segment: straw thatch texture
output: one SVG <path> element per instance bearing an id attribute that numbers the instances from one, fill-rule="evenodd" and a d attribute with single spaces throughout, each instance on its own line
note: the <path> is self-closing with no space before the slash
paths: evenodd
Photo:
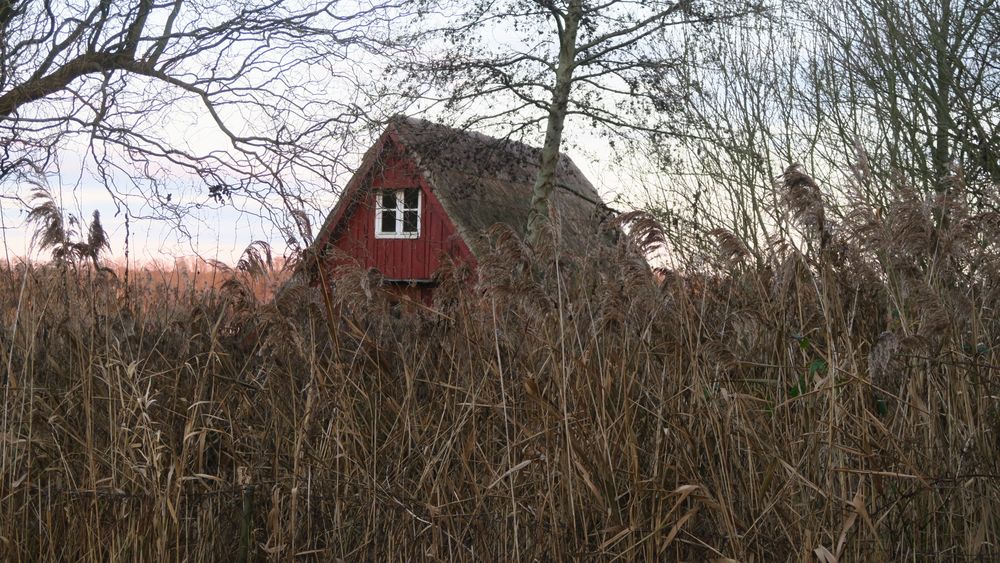
<path id="1" fill-rule="evenodd" d="M 494 138 L 481 134 L 452 128 L 413 118 L 398 118 L 390 126 L 429 179 L 435 194 L 474 253 L 481 254 L 484 248 L 484 233 L 495 224 L 510 225 L 519 236 L 523 236 L 529 212 L 533 185 L 540 165 L 540 150 L 519 142 Z M 600 223 L 610 212 L 593 186 L 569 157 L 563 154 L 558 167 L 556 185 L 552 200 L 563 248 L 572 252 L 585 251 L 588 243 L 600 230 Z"/>

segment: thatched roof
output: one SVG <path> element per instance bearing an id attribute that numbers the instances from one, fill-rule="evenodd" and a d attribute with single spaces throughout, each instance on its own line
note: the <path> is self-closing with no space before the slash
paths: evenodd
<path id="1" fill-rule="evenodd" d="M 528 218 L 533 185 L 540 166 L 540 150 L 516 141 L 497 139 L 478 133 L 460 130 L 418 119 L 397 117 L 391 120 L 379 143 L 367 154 L 358 175 L 365 174 L 386 149 L 386 137 L 394 138 L 405 152 L 416 164 L 444 209 L 473 253 L 479 256 L 485 249 L 485 231 L 497 223 L 507 224 L 523 237 Z M 612 212 L 603 202 L 593 186 L 569 157 L 563 154 L 558 165 L 555 189 L 551 200 L 560 226 L 563 249 L 583 252 L 601 229 L 601 224 Z M 359 180 L 356 176 L 328 220 L 333 221 L 345 200 L 355 197 L 352 186 Z M 324 232 L 335 225 L 324 225 Z"/>

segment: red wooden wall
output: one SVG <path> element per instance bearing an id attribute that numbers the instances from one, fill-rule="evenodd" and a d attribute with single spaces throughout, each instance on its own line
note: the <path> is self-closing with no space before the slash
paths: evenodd
<path id="1" fill-rule="evenodd" d="M 387 280 L 429 281 L 440 265 L 443 254 L 451 256 L 453 260 L 475 264 L 474 258 L 412 160 L 394 151 L 388 151 L 388 155 L 372 167 L 371 190 L 365 190 L 366 182 L 359 182 L 363 193 L 345 194 L 345 197 L 355 197 L 355 204 L 339 221 L 331 238 L 332 245 L 354 257 L 361 268 L 377 268 Z M 416 239 L 381 239 L 375 237 L 375 203 L 374 192 L 380 189 L 415 188 L 421 188 L 420 236 Z"/>

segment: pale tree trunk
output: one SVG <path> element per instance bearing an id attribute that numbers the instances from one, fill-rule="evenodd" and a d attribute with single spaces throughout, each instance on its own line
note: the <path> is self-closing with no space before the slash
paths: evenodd
<path id="1" fill-rule="evenodd" d="M 526 238 L 529 245 L 535 246 L 539 241 L 549 220 L 549 207 L 551 194 L 555 186 L 555 176 L 559 160 L 562 135 L 567 112 L 575 63 L 577 34 L 582 14 L 582 0 L 571 0 L 566 14 L 560 36 L 559 60 L 556 70 L 556 78 L 547 123 L 547 129 L 541 156 L 540 168 L 533 187 L 530 211 L 526 228 Z"/>
<path id="2" fill-rule="evenodd" d="M 935 128 L 932 156 L 934 188 L 938 194 L 946 194 L 950 189 L 951 138 L 952 126 L 950 106 L 954 75 L 950 50 L 951 40 L 951 0 L 942 0 L 940 19 L 931 26 L 932 34 L 931 38 L 934 43 L 936 70 L 935 83 L 932 100 L 935 106 Z M 933 214 L 938 229 L 946 229 L 949 224 L 947 208 L 943 206 L 935 206 Z M 935 240 L 940 233 L 934 232 Z"/>
<path id="3" fill-rule="evenodd" d="M 951 117 L 950 110 L 951 98 L 950 94 L 953 87 L 953 61 L 949 49 L 951 42 L 951 7 L 950 0 L 944 0 L 941 4 L 940 19 L 932 25 L 932 29 L 936 62 L 936 81 L 933 96 L 935 107 L 935 139 L 932 157 L 935 188 L 939 193 L 946 191 L 948 185 L 949 167 L 951 159 Z"/>

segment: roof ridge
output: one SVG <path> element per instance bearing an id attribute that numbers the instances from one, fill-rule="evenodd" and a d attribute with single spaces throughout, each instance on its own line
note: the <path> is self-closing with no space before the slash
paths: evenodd
<path id="1" fill-rule="evenodd" d="M 390 118 L 390 123 L 402 121 L 410 125 L 414 125 L 424 127 L 434 127 L 465 135 L 472 135 L 478 137 L 482 140 L 502 143 L 510 146 L 514 146 L 532 151 L 540 151 L 541 149 L 523 141 L 513 139 L 509 136 L 502 137 L 498 137 L 475 130 L 462 127 L 458 127 L 417 117 L 402 115 L 404 114 L 398 114 Z M 560 150 L 560 157 L 564 157 L 572 163 L 572 158 L 565 152 Z"/>

